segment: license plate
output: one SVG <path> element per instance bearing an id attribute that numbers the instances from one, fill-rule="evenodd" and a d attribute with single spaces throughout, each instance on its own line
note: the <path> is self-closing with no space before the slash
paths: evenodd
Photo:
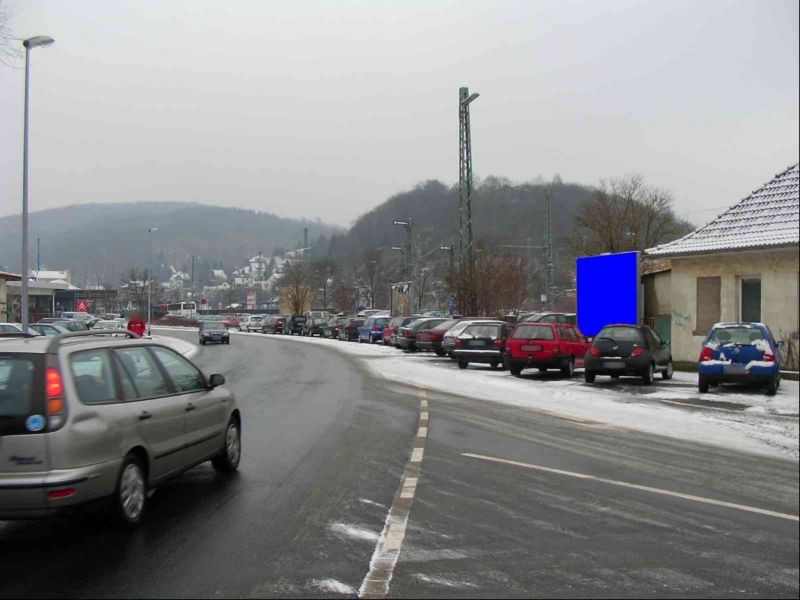
<path id="1" fill-rule="evenodd" d="M 542 350 L 542 349 L 541 345 L 522 345 L 521 348 L 522 351 L 537 352 Z"/>
<path id="2" fill-rule="evenodd" d="M 420 335 L 418 335 L 418 341 L 428 341 L 429 336 L 424 334 Z"/>
<path id="3" fill-rule="evenodd" d="M 610 369 L 620 369 L 624 367 L 624 363 L 621 361 L 604 361 L 602 364 L 603 368 Z"/>
<path id="4" fill-rule="evenodd" d="M 724 373 L 729 374 L 746 374 L 747 371 L 744 365 L 737 364 L 728 365 L 724 366 Z"/>
<path id="5" fill-rule="evenodd" d="M 481 347 L 486 346 L 486 342 L 482 340 L 470 340 L 472 341 L 468 341 L 466 345 L 470 347 Z"/>

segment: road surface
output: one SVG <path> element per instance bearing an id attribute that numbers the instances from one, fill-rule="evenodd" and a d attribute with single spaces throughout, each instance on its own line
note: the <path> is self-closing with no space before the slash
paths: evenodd
<path id="1" fill-rule="evenodd" d="M 380 595 L 388 582 L 389 597 L 606 596 L 744 596 L 798 597 L 798 463 L 620 429 L 589 421 L 564 419 L 511 406 L 482 402 L 381 380 L 379 357 L 362 362 L 333 350 L 275 336 L 234 335 L 230 346 L 204 346 L 195 360 L 207 373 L 223 373 L 243 412 L 243 461 L 236 476 L 220 476 L 207 464 L 192 470 L 153 495 L 145 522 L 136 532 L 122 532 L 97 515 L 37 522 L 0 522 L 0 597 L 239 597 Z M 193 341 L 196 333 L 169 333 Z"/>

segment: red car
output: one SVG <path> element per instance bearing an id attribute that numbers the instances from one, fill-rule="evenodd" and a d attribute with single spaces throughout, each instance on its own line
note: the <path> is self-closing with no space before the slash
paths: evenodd
<path id="1" fill-rule="evenodd" d="M 416 347 L 423 351 L 433 351 L 439 356 L 445 356 L 446 352 L 442 347 L 443 338 L 445 333 L 459 321 L 458 319 L 452 319 L 441 323 L 432 328 L 421 329 L 417 332 Z"/>
<path id="2" fill-rule="evenodd" d="M 575 325 L 554 323 L 526 322 L 516 326 L 507 342 L 506 351 L 506 362 L 511 373 L 516 376 L 520 375 L 523 369 L 534 367 L 543 372 L 549 369 L 560 369 L 563 375 L 571 377 L 576 366 L 583 367 L 584 356 L 591 346 Z"/>
<path id="3" fill-rule="evenodd" d="M 384 345 L 388 345 L 397 346 L 397 341 L 396 341 L 398 330 L 402 327 L 420 318 L 419 316 L 406 317 L 402 316 L 392 318 L 389 323 L 384 329 L 382 333 L 382 341 Z"/>
<path id="4" fill-rule="evenodd" d="M 223 323 L 228 327 L 228 329 L 234 328 L 238 329 L 240 325 L 240 319 L 235 315 L 222 315 L 223 319 Z"/>

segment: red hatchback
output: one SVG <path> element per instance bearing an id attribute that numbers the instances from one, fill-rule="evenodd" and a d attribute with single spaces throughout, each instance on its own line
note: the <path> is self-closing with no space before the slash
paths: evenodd
<path id="1" fill-rule="evenodd" d="M 583 366 L 584 356 L 591 346 L 575 325 L 569 324 L 547 323 L 535 322 L 537 323 L 523 323 L 516 326 L 507 342 L 506 351 L 506 359 L 510 372 L 518 377 L 523 369 L 535 367 L 541 372 L 551 369 L 560 369 L 563 375 L 571 377 L 576 366 Z"/>

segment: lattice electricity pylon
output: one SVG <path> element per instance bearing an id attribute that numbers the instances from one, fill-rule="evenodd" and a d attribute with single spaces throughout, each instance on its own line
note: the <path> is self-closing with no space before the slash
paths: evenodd
<path id="1" fill-rule="evenodd" d="M 473 241 L 471 199 L 473 182 L 469 104 L 477 98 L 479 94 L 470 95 L 467 87 L 460 87 L 459 92 L 459 238 L 459 260 L 463 264 L 465 249 L 467 257 L 468 264 L 472 265 L 473 257 Z"/>

